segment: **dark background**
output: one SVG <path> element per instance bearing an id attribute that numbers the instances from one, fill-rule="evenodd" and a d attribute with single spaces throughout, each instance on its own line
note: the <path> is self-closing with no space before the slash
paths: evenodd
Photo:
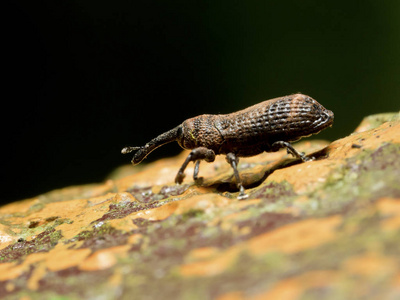
<path id="1" fill-rule="evenodd" d="M 186 118 L 205 113 L 228 113 L 267 99 L 297 92 L 309 94 L 335 113 L 335 126 L 317 137 L 331 140 L 350 134 L 365 115 L 399 110 L 400 82 L 400 0 L 276 1 L 98 1 L 83 0 L 45 1 L 6 1 L 2 9 L 4 25 L 2 39 L 3 59 L 2 100 L 2 186 L 1 199 L 3 203 L 37 195 L 53 189 L 78 184 L 100 182 L 115 168 L 130 161 L 131 156 L 120 155 L 120 149 L 127 145 L 140 146 L 157 135 L 179 124 Z M 148 161 L 180 152 L 177 145 L 168 145 L 151 154 Z"/>

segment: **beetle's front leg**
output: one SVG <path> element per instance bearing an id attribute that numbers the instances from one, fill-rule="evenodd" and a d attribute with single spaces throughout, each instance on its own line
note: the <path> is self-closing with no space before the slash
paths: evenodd
<path id="1" fill-rule="evenodd" d="M 182 183 L 185 176 L 184 172 L 188 164 L 192 161 L 196 163 L 194 173 L 194 178 L 197 178 L 199 168 L 199 164 L 200 160 L 204 160 L 207 162 L 213 162 L 215 159 L 215 154 L 213 150 L 203 147 L 199 147 L 194 149 L 193 149 L 187 157 L 186 159 L 179 170 L 175 178 L 175 183 L 180 184 Z"/>
<path id="2" fill-rule="evenodd" d="M 313 160 L 313 158 L 308 158 L 310 157 L 305 156 L 305 154 L 298 151 L 289 143 L 284 141 L 277 141 L 272 144 L 272 150 L 275 151 L 279 150 L 281 148 L 286 148 L 288 153 L 289 153 L 295 157 L 300 159 L 304 162 Z"/>

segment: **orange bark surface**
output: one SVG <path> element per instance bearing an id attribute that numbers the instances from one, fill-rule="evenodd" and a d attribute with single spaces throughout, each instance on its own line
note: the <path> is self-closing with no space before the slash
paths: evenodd
<path id="1" fill-rule="evenodd" d="M 208 299 L 400 299 L 400 154 L 400 129 L 399 114 L 367 117 L 353 134 L 330 143 L 323 141 L 307 141 L 298 143 L 294 148 L 315 155 L 315 160 L 303 163 L 292 158 L 283 151 L 241 159 L 238 167 L 249 199 L 239 200 L 232 170 L 223 157 L 218 157 L 213 164 L 202 163 L 200 167 L 201 184 L 195 184 L 189 175 L 193 172 L 193 164 L 185 170 L 188 175 L 182 185 L 175 185 L 173 179 L 188 152 L 139 167 L 122 167 L 103 183 L 65 188 L 0 207 L 0 297 L 15 299 L 54 299 L 59 296 L 65 299 Z"/>

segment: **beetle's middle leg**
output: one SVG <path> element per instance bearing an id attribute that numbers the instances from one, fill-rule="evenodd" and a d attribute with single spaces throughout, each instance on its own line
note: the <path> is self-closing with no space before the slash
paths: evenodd
<path id="1" fill-rule="evenodd" d="M 228 163 L 232 166 L 234 173 L 234 174 L 236 181 L 237 187 L 238 187 L 240 192 L 239 193 L 238 199 L 244 199 L 248 197 L 249 196 L 245 194 L 243 185 L 241 180 L 239 174 L 237 167 L 239 159 L 234 153 L 231 152 L 226 155 L 226 159 Z"/>
<path id="2" fill-rule="evenodd" d="M 199 178 L 198 176 L 199 170 L 200 160 L 198 160 L 195 162 L 195 166 L 193 176 L 193 178 L 196 182 Z"/>
<path id="3" fill-rule="evenodd" d="M 199 147 L 194 149 L 193 149 L 187 157 L 186 159 L 179 170 L 175 178 L 175 183 L 180 184 L 182 183 L 185 176 L 184 172 L 187 166 L 191 161 L 195 162 L 195 167 L 193 176 L 196 181 L 198 174 L 199 170 L 199 166 L 200 160 L 204 160 L 207 162 L 213 162 L 215 159 L 215 154 L 213 150 L 203 147 Z"/>

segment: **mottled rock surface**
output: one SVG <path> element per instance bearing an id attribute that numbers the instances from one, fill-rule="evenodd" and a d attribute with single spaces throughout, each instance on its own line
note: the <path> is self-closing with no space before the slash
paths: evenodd
<path id="1" fill-rule="evenodd" d="M 191 178 L 193 164 L 188 168 L 184 184 L 177 186 L 173 182 L 176 173 L 187 154 L 135 167 L 130 166 L 119 168 L 105 183 L 65 188 L 0 207 L 0 298 L 11 299 L 337 299 L 400 299 L 400 127 L 399 114 L 385 114 L 367 117 L 352 135 L 333 142 L 313 141 L 300 142 L 294 147 L 317 157 L 314 161 L 300 163 L 282 151 L 241 159 L 239 169 L 249 196 L 246 200 L 238 200 L 232 172 L 224 157 L 218 157 L 214 164 L 201 163 L 200 168 L 201 184 L 195 185 Z"/>

